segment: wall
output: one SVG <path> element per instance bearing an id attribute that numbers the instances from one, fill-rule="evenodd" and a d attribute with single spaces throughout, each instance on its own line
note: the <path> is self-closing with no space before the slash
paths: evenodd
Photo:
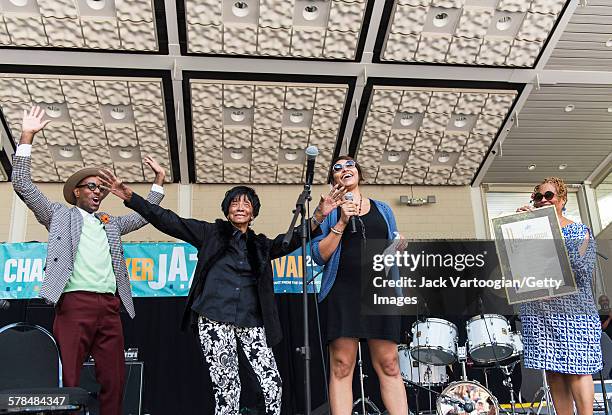
<path id="1" fill-rule="evenodd" d="M 469 187 L 435 186 L 413 187 L 414 197 L 436 196 L 437 203 L 418 207 L 411 207 L 399 204 L 400 195 L 411 195 L 409 186 L 364 185 L 361 190 L 368 197 L 384 201 L 391 206 L 395 214 L 400 232 L 407 238 L 475 238 L 475 229 Z M 290 185 L 256 185 L 255 188 L 262 202 L 262 211 L 252 226 L 256 231 L 272 235 L 286 231 L 291 217 L 291 211 L 302 186 Z M 192 198 L 191 209 L 193 217 L 210 221 L 222 216 L 220 205 L 225 193 L 233 185 L 206 185 L 192 185 Z M 8 203 L 0 203 L 0 241 L 6 241 L 8 237 L 13 190 L 10 183 L 0 183 L 0 199 Z M 171 237 L 165 235 L 148 226 L 124 237 L 124 241 L 174 241 Z M 38 223 L 32 213 L 28 211 L 25 241 L 47 241 L 47 232 L 43 226 Z M 167 184 L 165 188 L 166 194 L 161 206 L 178 211 L 178 184 Z M 131 211 L 123 206 L 119 199 L 111 195 L 102 204 L 103 210 L 115 215 L 127 214 Z M 63 202 L 62 184 L 38 184 L 39 188 L 53 201 Z M 328 187 L 323 185 L 313 187 L 312 210 L 323 192 L 328 191 Z M 145 195 L 151 186 L 142 184 L 132 186 L 140 194 Z"/>

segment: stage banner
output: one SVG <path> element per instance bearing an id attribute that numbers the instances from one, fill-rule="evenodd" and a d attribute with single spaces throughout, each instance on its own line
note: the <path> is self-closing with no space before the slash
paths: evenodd
<path id="1" fill-rule="evenodd" d="M 130 278 L 134 297 L 153 297 L 186 296 L 190 288 L 197 261 L 197 250 L 191 245 L 184 243 L 123 243 L 127 268 Z M 46 243 L 0 243 L 0 270 L 2 277 L 0 284 L 0 299 L 21 299 L 37 297 L 44 277 L 44 266 L 46 255 Z M 302 293 L 302 262 L 301 248 L 288 255 L 272 261 L 275 293 Z M 319 291 L 322 267 L 317 266 L 307 254 L 307 270 L 310 279 L 314 276 L 315 280 L 309 287 L 309 292 Z"/>

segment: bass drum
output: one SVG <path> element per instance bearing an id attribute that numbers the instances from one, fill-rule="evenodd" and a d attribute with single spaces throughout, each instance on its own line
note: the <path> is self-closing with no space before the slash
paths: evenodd
<path id="1" fill-rule="evenodd" d="M 437 400 L 437 415 L 499 415 L 499 406 L 497 400 L 488 389 L 485 388 L 477 382 L 471 381 L 461 381 L 452 383 L 447 387 L 443 391 Z"/>

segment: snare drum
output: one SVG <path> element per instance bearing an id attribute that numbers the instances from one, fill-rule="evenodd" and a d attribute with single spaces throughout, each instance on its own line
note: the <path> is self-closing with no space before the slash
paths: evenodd
<path id="1" fill-rule="evenodd" d="M 448 377 L 445 366 L 436 366 L 423 364 L 418 362 L 412 358 L 409 348 L 405 345 L 398 345 L 398 354 L 401 376 L 405 383 L 411 383 L 426 386 L 444 386 L 448 381 Z"/>
<path id="2" fill-rule="evenodd" d="M 410 351 L 413 358 L 421 363 L 435 365 L 443 366 L 451 364 L 456 361 L 457 353 L 457 327 L 450 322 L 442 319 L 434 318 L 429 318 L 422 322 L 415 322 L 412 327 L 412 341 L 410 345 Z"/>
<path id="3" fill-rule="evenodd" d="M 462 414 L 479 415 L 499 415 L 499 406 L 497 400 L 488 389 L 485 388 L 477 382 L 471 381 L 460 381 L 451 383 L 442 393 L 437 400 L 437 411 L 438 415 L 458 415 Z"/>
<path id="4" fill-rule="evenodd" d="M 511 356 L 514 352 L 514 346 L 511 335 L 512 335 L 509 322 L 504 316 L 492 314 L 485 314 L 472 317 L 466 324 L 466 328 L 468 340 L 468 352 L 472 359 L 478 362 L 487 363 L 503 360 Z"/>

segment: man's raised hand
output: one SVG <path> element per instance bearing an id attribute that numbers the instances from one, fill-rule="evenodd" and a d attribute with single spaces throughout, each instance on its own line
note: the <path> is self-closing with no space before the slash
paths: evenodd
<path id="1" fill-rule="evenodd" d="M 44 128 L 49 124 L 50 120 L 43 120 L 44 116 L 44 110 L 40 107 L 35 105 L 30 108 L 30 111 L 24 110 L 22 124 L 22 131 L 21 135 L 20 144 L 32 144 L 34 135 L 38 132 Z"/>

